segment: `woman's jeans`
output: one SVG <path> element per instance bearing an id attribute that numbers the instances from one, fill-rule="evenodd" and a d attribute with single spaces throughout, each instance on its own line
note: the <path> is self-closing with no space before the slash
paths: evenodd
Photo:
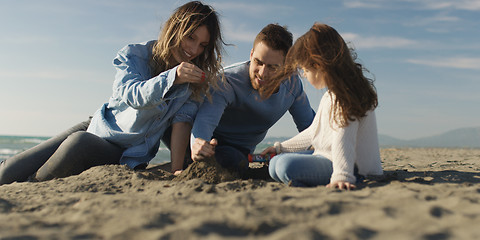
<path id="1" fill-rule="evenodd" d="M 121 148 L 95 135 L 85 132 L 91 120 L 87 120 L 40 144 L 19 154 L 7 159 L 0 164 L 0 185 L 10 183 L 17 181 L 25 181 L 32 177 L 36 180 L 41 181 L 78 174 L 91 167 L 100 165 L 111 164 L 118 164 L 123 152 Z"/>
<path id="2" fill-rule="evenodd" d="M 331 161 L 323 156 L 317 155 L 312 155 L 313 151 L 305 151 L 307 152 L 293 153 L 286 153 L 278 155 L 272 158 L 269 164 L 269 173 L 272 178 L 277 181 L 282 182 L 291 186 L 303 187 L 307 187 L 321 185 L 327 185 L 330 181 L 333 170 Z"/>

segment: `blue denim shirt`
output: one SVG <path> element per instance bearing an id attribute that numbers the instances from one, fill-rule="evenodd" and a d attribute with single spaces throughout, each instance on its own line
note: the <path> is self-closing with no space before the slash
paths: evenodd
<path id="1" fill-rule="evenodd" d="M 115 80 L 113 86 L 113 93 L 108 102 L 104 104 L 95 113 L 87 131 L 105 139 L 125 149 L 119 163 L 125 164 L 132 168 L 149 162 L 157 153 L 161 139 L 165 131 L 173 122 L 192 122 L 198 109 L 199 104 L 189 99 L 191 92 L 188 84 L 173 85 L 176 75 L 176 67 L 161 73 L 157 76 L 152 76 L 149 65 L 153 46 L 156 41 L 150 41 L 145 43 L 128 45 L 119 51 L 113 62 L 116 72 Z"/>
<path id="2" fill-rule="evenodd" d="M 274 125 L 287 111 L 289 111 L 297 127 L 298 131 L 302 131 L 310 125 L 314 119 L 315 113 L 310 104 L 299 77 L 295 75 L 281 84 L 278 91 L 270 96 L 268 99 L 262 100 L 257 90 L 253 89 L 250 81 L 249 72 L 249 61 L 235 64 L 225 68 L 225 73 L 226 83 L 221 90 L 215 91 L 212 95 L 212 103 L 206 100 L 199 109 L 192 130 L 192 138 L 201 138 L 208 141 L 213 137 L 217 138 L 221 144 L 237 146 L 247 149 L 252 153 L 255 149 L 256 145 L 262 141 L 267 133 L 268 129 Z"/>

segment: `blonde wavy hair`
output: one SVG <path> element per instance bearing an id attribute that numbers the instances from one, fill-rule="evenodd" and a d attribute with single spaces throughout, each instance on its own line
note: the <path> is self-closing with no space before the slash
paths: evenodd
<path id="1" fill-rule="evenodd" d="M 224 80 L 221 63 L 222 63 L 222 53 L 224 52 L 223 45 L 225 45 L 221 33 L 220 25 L 217 14 L 213 8 L 198 1 L 193 1 L 185 4 L 176 9 L 164 25 L 157 41 L 153 48 L 152 57 L 150 61 L 150 65 L 153 75 L 155 76 L 166 70 L 173 68 L 178 63 L 173 60 L 173 51 L 179 47 L 183 39 L 191 35 L 199 26 L 206 26 L 210 35 L 210 39 L 208 45 L 200 55 L 191 61 L 206 73 L 206 82 L 209 84 L 190 84 L 192 91 L 192 98 L 197 101 L 202 101 L 205 95 L 210 99 L 209 88 L 218 89 L 218 74 L 221 73 L 220 81 Z"/>

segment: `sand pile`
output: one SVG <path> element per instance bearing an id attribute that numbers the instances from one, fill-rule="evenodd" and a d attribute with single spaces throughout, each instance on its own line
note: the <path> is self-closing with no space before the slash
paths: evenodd
<path id="1" fill-rule="evenodd" d="M 200 179 L 210 184 L 223 182 L 228 181 L 232 181 L 239 178 L 238 174 L 233 173 L 224 168 L 213 158 L 208 158 L 203 161 L 194 162 L 187 167 L 181 174 L 174 179 L 176 181 L 184 181 L 194 179 Z"/>

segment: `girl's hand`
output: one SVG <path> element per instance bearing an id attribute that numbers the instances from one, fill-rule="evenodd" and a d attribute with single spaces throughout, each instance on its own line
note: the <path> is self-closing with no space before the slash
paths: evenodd
<path id="1" fill-rule="evenodd" d="M 328 188 L 338 188 L 342 190 L 346 189 L 347 190 L 352 190 L 356 188 L 357 187 L 353 184 L 349 182 L 337 181 L 332 183 L 331 183 L 325 186 Z"/>
<path id="2" fill-rule="evenodd" d="M 191 63 L 185 62 L 183 62 L 178 65 L 176 72 L 176 80 L 175 78 L 174 84 L 180 84 L 189 82 L 192 83 L 202 83 L 205 81 L 206 77 L 205 72 L 203 71 L 195 65 Z"/>
<path id="3" fill-rule="evenodd" d="M 276 150 L 274 146 L 270 146 L 272 147 L 269 147 L 263 150 L 263 151 L 259 154 L 263 156 L 272 154 L 276 155 L 276 153 L 277 155 Z M 269 164 L 268 160 L 267 162 L 263 162 L 265 163 L 263 164 L 268 166 Z"/>
<path id="4" fill-rule="evenodd" d="M 262 152 L 259 154 L 263 156 L 269 154 L 277 154 L 276 151 L 275 147 L 271 146 L 272 147 L 269 147 L 262 151 Z"/>

